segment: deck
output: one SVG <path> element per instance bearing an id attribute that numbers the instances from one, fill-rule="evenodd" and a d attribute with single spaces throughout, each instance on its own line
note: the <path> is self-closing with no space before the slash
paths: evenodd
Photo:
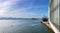
<path id="1" fill-rule="evenodd" d="M 44 25 L 53 33 L 55 33 L 50 24 L 48 23 L 50 22 L 43 22 Z"/>

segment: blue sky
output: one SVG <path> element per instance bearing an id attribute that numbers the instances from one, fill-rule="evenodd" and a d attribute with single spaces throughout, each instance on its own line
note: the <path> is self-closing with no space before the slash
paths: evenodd
<path id="1" fill-rule="evenodd" d="M 0 17 L 11 17 L 24 18 L 38 18 L 44 16 L 48 16 L 48 8 L 49 0 L 0 0 Z"/>

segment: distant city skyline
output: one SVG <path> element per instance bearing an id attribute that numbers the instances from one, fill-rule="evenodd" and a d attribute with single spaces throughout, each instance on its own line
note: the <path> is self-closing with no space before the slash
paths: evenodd
<path id="1" fill-rule="evenodd" d="M 48 8 L 49 0 L 0 0 L 0 17 L 10 17 L 23 18 L 37 18 L 45 16 L 48 16 Z"/>

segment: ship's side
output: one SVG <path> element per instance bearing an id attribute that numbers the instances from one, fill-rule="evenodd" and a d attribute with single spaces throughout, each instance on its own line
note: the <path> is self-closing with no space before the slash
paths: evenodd
<path id="1" fill-rule="evenodd" d="M 49 13 L 49 22 L 55 33 L 60 33 L 60 26 L 59 23 L 60 25 L 59 19 L 60 21 L 60 12 L 59 14 L 60 10 L 59 11 L 60 7 L 60 3 L 59 0 L 50 0 L 50 3 L 48 8 L 49 10 L 48 9 Z"/>

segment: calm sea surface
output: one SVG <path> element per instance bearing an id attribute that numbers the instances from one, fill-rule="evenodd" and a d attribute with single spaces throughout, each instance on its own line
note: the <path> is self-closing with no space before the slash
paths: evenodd
<path id="1" fill-rule="evenodd" d="M 40 23 L 42 21 L 38 20 L 0 20 L 0 33 L 51 33 L 48 28 L 44 26 L 44 25 Z"/>

